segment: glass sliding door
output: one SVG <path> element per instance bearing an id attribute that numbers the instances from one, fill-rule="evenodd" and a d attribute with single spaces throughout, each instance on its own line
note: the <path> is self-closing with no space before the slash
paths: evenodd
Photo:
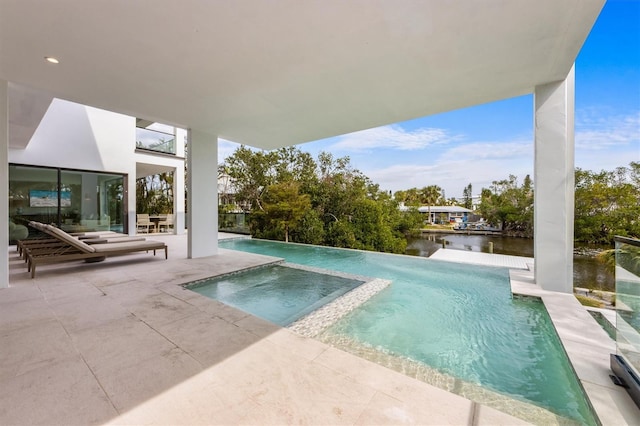
<path id="1" fill-rule="evenodd" d="M 61 183 L 62 193 L 70 193 L 71 202 L 61 207 L 61 226 L 70 230 L 74 229 L 99 231 L 104 230 L 124 231 L 124 205 L 123 200 L 124 180 L 122 176 L 102 173 L 70 171 L 61 171 Z"/>
<path id="2" fill-rule="evenodd" d="M 112 230 L 119 232 L 127 232 L 126 215 L 126 205 L 124 193 L 125 183 L 125 175 L 27 166 L 10 165 L 9 173 L 10 187 L 10 217 L 12 221 L 24 224 L 31 220 L 47 223 L 53 223 L 70 232 Z"/>
<path id="3" fill-rule="evenodd" d="M 58 215 L 58 170 L 54 169 L 9 165 L 9 219 L 11 223 L 22 225 L 31 220 L 47 223 L 57 223 Z"/>

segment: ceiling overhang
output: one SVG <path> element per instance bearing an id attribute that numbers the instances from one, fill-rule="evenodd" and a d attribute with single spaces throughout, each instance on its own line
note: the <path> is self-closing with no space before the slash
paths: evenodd
<path id="1" fill-rule="evenodd" d="M 53 100 L 53 96 L 43 91 L 34 89 L 11 82 L 8 86 L 8 99 L 9 143 L 9 148 L 25 149 L 32 137 Z"/>
<path id="2" fill-rule="evenodd" d="M 165 165 L 148 163 L 138 162 L 136 164 L 136 179 L 144 178 L 144 177 L 156 175 L 156 174 L 169 173 L 174 171 L 175 167 Z"/>
<path id="3" fill-rule="evenodd" d="M 234 1 L 170 0 L 110 1 L 62 0 L 47 2 L 32 0 L 3 0 L 0 4 L 0 79 L 43 91 L 60 98 L 137 117 L 193 129 L 233 141 L 268 149 L 305 142 L 529 93 L 538 85 L 563 79 L 569 71 L 605 0 L 575 0 L 397 1 L 256 0 Z M 61 62 L 56 65 L 44 61 L 45 56 L 56 56 Z"/>

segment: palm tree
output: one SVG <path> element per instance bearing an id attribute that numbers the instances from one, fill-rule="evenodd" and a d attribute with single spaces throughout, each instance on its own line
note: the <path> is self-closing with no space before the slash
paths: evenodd
<path id="1" fill-rule="evenodd" d="M 428 209 L 428 213 L 429 223 L 433 225 L 433 221 L 431 215 L 431 209 L 430 211 L 431 206 L 436 204 L 441 197 L 442 192 L 442 188 L 436 185 L 430 185 L 423 188 L 420 191 L 421 202 L 427 205 Z"/>

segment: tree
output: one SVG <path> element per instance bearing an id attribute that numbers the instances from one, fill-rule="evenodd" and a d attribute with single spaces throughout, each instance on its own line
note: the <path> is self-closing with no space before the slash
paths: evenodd
<path id="1" fill-rule="evenodd" d="M 264 199 L 263 212 L 270 226 L 282 229 L 285 242 L 289 242 L 289 234 L 290 230 L 295 228 L 311 205 L 308 195 L 299 193 L 299 183 L 292 181 L 285 181 L 287 182 L 278 183 L 271 185 L 267 188 L 266 195 Z"/>
<path id="2" fill-rule="evenodd" d="M 136 211 L 143 213 L 157 214 L 166 213 L 171 213 L 173 210 L 173 172 L 168 172 L 144 177 L 136 180 Z"/>
<path id="3" fill-rule="evenodd" d="M 262 201 L 263 194 L 267 187 L 275 182 L 275 171 L 274 169 L 276 152 L 255 151 L 241 145 L 231 156 L 226 159 L 225 165 L 225 169 L 234 183 L 236 190 L 236 196 L 238 201 L 245 209 L 254 211 L 259 210 L 263 210 Z"/>
<path id="4" fill-rule="evenodd" d="M 615 235 L 628 236 L 640 236 L 640 190 L 639 179 L 640 163 L 631 162 L 629 167 L 620 167 L 612 171 L 603 171 L 597 172 L 587 171 L 577 168 L 575 174 L 575 237 L 577 241 L 600 243 L 611 243 Z"/>
<path id="5" fill-rule="evenodd" d="M 292 241 L 300 243 L 320 245 L 324 243 L 326 234 L 324 223 L 316 209 L 308 209 L 300 220 L 298 225 L 292 232 Z"/>
<path id="6" fill-rule="evenodd" d="M 530 177 L 527 175 L 522 186 L 518 185 L 516 176 L 510 175 L 508 179 L 497 181 L 493 181 L 490 189 L 483 188 L 481 195 L 481 202 L 479 208 L 481 215 L 488 221 L 494 224 L 498 224 L 504 232 L 529 237 L 533 235 L 533 183 Z"/>
<path id="7" fill-rule="evenodd" d="M 463 207 L 467 208 L 468 209 L 473 209 L 472 192 L 472 185 L 470 182 L 463 190 Z"/>
<path id="8" fill-rule="evenodd" d="M 431 215 L 431 207 L 437 204 L 442 197 L 442 190 L 439 186 L 435 185 L 430 185 L 423 188 L 419 191 L 420 201 L 428 206 L 428 218 L 430 223 L 433 224 L 433 221 Z"/>
<path id="9" fill-rule="evenodd" d="M 382 190 L 358 170 L 353 168 L 348 157 L 335 158 L 331 153 L 321 152 L 316 159 L 294 147 L 285 148 L 270 152 L 258 151 L 241 146 L 222 165 L 232 180 L 237 201 L 251 212 L 250 228 L 253 236 L 280 240 L 384 251 L 403 252 L 406 245 L 404 233 L 413 231 L 420 222 L 417 211 L 399 212 L 397 199 L 392 199 L 389 192 Z M 417 191 L 409 191 L 413 199 L 417 199 Z"/>

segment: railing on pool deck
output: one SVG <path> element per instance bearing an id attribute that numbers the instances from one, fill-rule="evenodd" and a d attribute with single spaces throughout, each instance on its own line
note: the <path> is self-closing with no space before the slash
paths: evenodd
<path id="1" fill-rule="evenodd" d="M 243 234 L 250 234 L 249 223 L 249 213 L 218 213 L 218 230 L 222 232 L 238 233 Z"/>
<path id="2" fill-rule="evenodd" d="M 615 375 L 611 378 L 618 384 L 625 387 L 633 400 L 640 408 L 640 240 L 623 237 L 615 237 L 615 273 L 616 295 L 616 354 L 611 354 L 611 369 Z"/>

